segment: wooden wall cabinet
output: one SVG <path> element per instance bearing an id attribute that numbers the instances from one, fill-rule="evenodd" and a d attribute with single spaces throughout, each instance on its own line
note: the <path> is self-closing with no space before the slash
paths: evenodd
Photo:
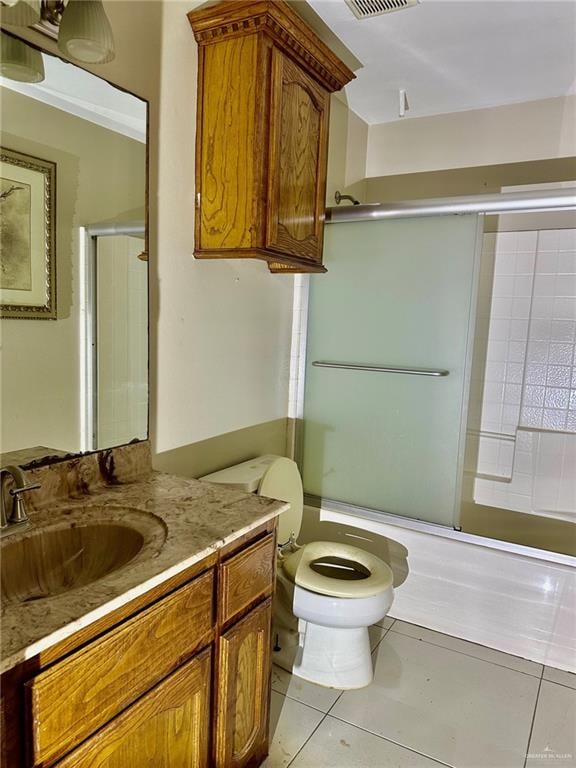
<path id="1" fill-rule="evenodd" d="M 34 658 L 2 675 L 1 698 L 3 743 L 0 763 L 3 768 L 124 768 L 132 764 L 144 768 L 250 768 L 260 765 L 268 753 L 269 708 L 270 700 L 272 599 L 275 578 L 276 524 L 272 521 L 208 559 L 156 589 L 146 603 L 139 597 L 137 607 L 106 617 L 107 626 L 97 622 L 89 638 L 82 629 L 78 638 L 63 640 L 61 646 L 50 649 L 47 659 Z"/>
<path id="2" fill-rule="evenodd" d="M 188 16 L 199 46 L 196 171 L 195 257 L 200 258 L 265 258 L 272 272 L 325 272 L 322 262 L 330 93 L 340 89 L 355 76 L 283 0 L 236 0 L 193 11 Z"/>

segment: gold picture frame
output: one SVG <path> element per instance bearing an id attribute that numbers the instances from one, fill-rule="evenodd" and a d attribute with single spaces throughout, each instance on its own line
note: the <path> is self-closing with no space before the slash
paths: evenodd
<path id="1" fill-rule="evenodd" d="M 55 207 L 56 183 L 56 163 L 1 147 L 0 155 L 0 317 L 19 319 L 56 319 Z"/>

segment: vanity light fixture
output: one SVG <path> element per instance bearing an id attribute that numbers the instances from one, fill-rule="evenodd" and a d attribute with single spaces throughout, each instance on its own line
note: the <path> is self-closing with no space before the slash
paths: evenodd
<path id="1" fill-rule="evenodd" d="M 111 26 L 102 4 L 102 0 L 69 0 L 63 12 L 58 35 L 58 46 L 61 51 L 77 61 L 94 64 L 109 63 L 115 56 L 113 35 Z"/>
<path id="2" fill-rule="evenodd" d="M 45 76 L 43 59 L 39 50 L 28 45 L 20 39 L 13 37 L 2 32 L 0 46 L 0 75 L 12 80 L 28 83 L 37 83 L 43 81 Z"/>
<path id="3" fill-rule="evenodd" d="M 3 0 L 0 4 L 0 18 L 5 25 L 29 26 L 57 40 L 60 51 L 68 57 L 76 61 L 89 64 L 100 64 L 109 62 L 115 57 L 114 42 L 112 29 L 101 0 L 16 0 Z"/>
<path id="4" fill-rule="evenodd" d="M 3 23 L 18 26 L 32 26 L 38 23 L 41 17 L 40 8 L 40 0 L 4 0 L 1 6 L 1 19 Z"/>

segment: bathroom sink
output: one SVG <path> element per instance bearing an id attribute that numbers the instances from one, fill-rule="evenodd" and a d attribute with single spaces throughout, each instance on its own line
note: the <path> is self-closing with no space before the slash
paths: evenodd
<path id="1" fill-rule="evenodd" d="M 22 535 L 10 537 L 0 545 L 1 596 L 3 604 L 26 603 L 59 595 L 95 582 L 146 556 L 154 556 L 162 545 L 166 536 L 163 522 L 153 515 L 135 510 L 123 515 L 106 508 L 107 519 L 99 521 L 91 508 L 89 518 L 82 521 L 82 515 L 67 513 L 46 525 L 32 526 Z"/>

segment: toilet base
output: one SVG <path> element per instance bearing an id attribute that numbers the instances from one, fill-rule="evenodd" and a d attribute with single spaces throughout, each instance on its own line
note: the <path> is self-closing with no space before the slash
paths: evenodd
<path id="1" fill-rule="evenodd" d="M 373 669 L 368 631 L 367 627 L 343 628 L 326 627 L 306 621 L 299 620 L 299 645 L 291 673 L 306 680 L 323 686 L 345 690 L 365 687 L 371 683 L 373 678 Z"/>
<path id="2" fill-rule="evenodd" d="M 323 686 L 345 690 L 365 687 L 372 682 L 373 672 L 368 627 L 382 619 L 387 613 L 392 604 L 394 595 L 392 586 L 372 596 L 359 598 L 343 598 L 310 592 L 294 584 L 278 569 L 273 622 L 274 644 L 273 663 L 301 678 Z"/>

